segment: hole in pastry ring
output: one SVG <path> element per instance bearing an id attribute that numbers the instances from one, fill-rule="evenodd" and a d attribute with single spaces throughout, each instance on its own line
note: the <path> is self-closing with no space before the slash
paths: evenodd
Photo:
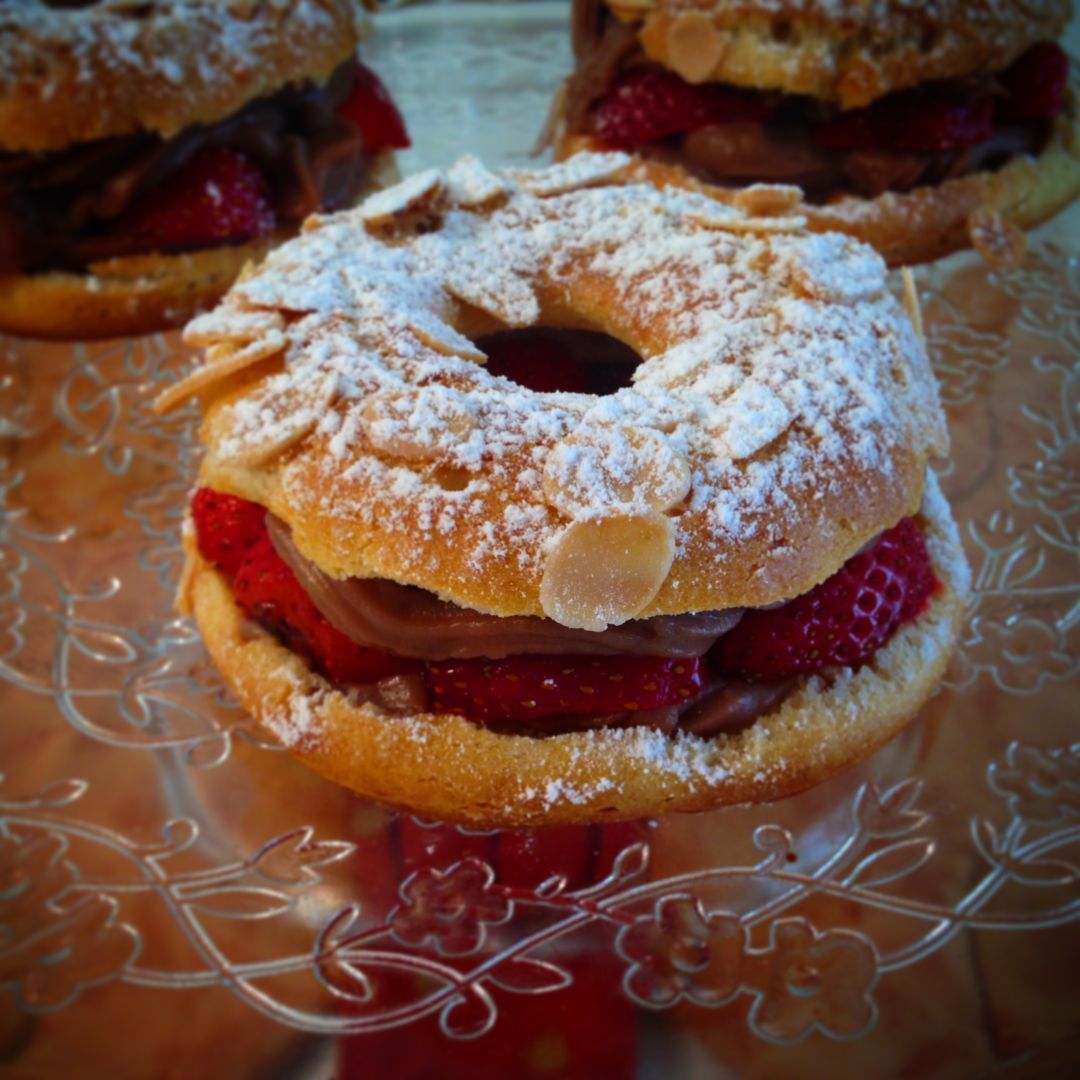
<path id="1" fill-rule="evenodd" d="M 874 252 L 845 237 L 812 235 L 781 219 L 761 219 L 693 193 L 620 183 L 630 158 L 589 154 L 540 172 L 491 173 L 473 159 L 413 177 L 352 212 L 309 220 L 304 232 L 240 280 L 213 316 L 232 349 L 246 346 L 228 326 L 261 311 L 282 314 L 286 347 L 233 377 L 200 385 L 206 409 L 204 483 L 258 500 L 287 522 L 301 551 L 332 576 L 377 576 L 420 586 L 464 606 L 496 614 L 538 614 L 590 630 L 649 615 L 768 604 L 798 594 L 827 577 L 867 540 L 919 506 L 927 457 L 944 449 L 943 421 L 923 347 L 902 307 L 886 288 L 884 266 Z M 601 330 L 643 356 L 632 386 L 609 396 L 537 393 L 486 371 L 473 341 L 488 332 L 535 325 Z M 295 400 L 312 401 L 311 424 L 292 415 Z M 213 349 L 214 335 L 200 322 L 193 332 Z M 303 437 L 283 438 L 285 418 Z M 464 482 L 439 484 L 449 470 Z"/>

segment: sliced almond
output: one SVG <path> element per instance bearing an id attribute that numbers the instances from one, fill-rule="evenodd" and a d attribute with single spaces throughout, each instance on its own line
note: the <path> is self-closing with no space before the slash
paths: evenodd
<path id="1" fill-rule="evenodd" d="M 909 267 L 903 267 L 901 271 L 904 291 L 903 302 L 920 340 L 925 342 L 925 334 L 920 302 L 918 292 L 913 273 Z"/>
<path id="2" fill-rule="evenodd" d="M 444 177 L 439 169 L 429 169 L 416 174 L 393 186 L 369 196 L 361 206 L 359 212 L 366 227 L 376 229 L 383 228 L 397 223 L 408 215 L 433 207 L 444 187 Z"/>
<path id="3" fill-rule="evenodd" d="M 539 170 L 507 170 L 507 175 L 524 190 L 539 197 L 553 196 L 601 184 L 615 177 L 633 162 L 629 155 L 619 152 L 602 153 L 580 153 L 561 163 Z"/>
<path id="4" fill-rule="evenodd" d="M 239 348 L 230 343 L 213 346 L 208 353 L 208 362 L 194 370 L 187 376 L 164 391 L 154 400 L 152 408 L 155 413 L 162 414 L 171 411 L 192 397 L 203 392 L 217 382 L 283 351 L 288 343 L 280 330 L 271 330 L 261 339 Z"/>
<path id="5" fill-rule="evenodd" d="M 686 214 L 688 220 L 710 230 L 755 234 L 762 233 L 791 233 L 803 231 L 807 223 L 807 218 L 796 215 L 772 217 L 748 217 L 740 211 L 725 206 L 725 204 L 717 203 L 714 208 L 703 207 L 690 209 Z M 731 213 L 723 213 L 728 209 Z"/>
<path id="6" fill-rule="evenodd" d="M 703 417 L 703 426 L 717 438 L 719 452 L 732 460 L 741 460 L 750 457 L 777 439 L 793 422 L 794 416 L 784 401 L 768 387 L 760 383 L 746 382 Z"/>
<path id="7" fill-rule="evenodd" d="M 467 209 L 485 206 L 509 191 L 509 185 L 496 173 L 488 169 L 474 155 L 465 155 L 453 164 L 447 172 L 447 190 L 450 197 L 457 205 Z"/>
<path id="8" fill-rule="evenodd" d="M 423 345 L 442 355 L 455 356 L 475 362 L 483 362 L 486 358 L 485 354 L 470 340 L 447 323 L 433 314 L 426 312 L 409 312 L 409 329 Z"/>
<path id="9" fill-rule="evenodd" d="M 509 270 L 493 279 L 490 273 L 470 274 L 468 264 L 464 263 L 445 277 L 444 288 L 458 299 L 487 313 L 511 328 L 529 327 L 536 324 L 540 316 L 539 304 L 534 291 L 527 280 Z"/>
<path id="10" fill-rule="evenodd" d="M 724 54 L 725 45 L 711 17 L 703 12 L 684 12 L 676 17 L 668 30 L 667 39 L 668 66 L 688 82 L 695 83 L 703 82 L 711 76 Z"/>
<path id="11" fill-rule="evenodd" d="M 467 440 L 475 425 L 473 413 L 459 393 L 444 387 L 429 386 L 417 388 L 411 387 L 377 393 L 368 398 L 361 407 L 361 424 L 369 441 L 375 449 L 385 454 L 411 461 L 429 460 Z"/>
<path id="12" fill-rule="evenodd" d="M 274 331 L 284 331 L 285 321 L 280 312 L 271 310 L 255 310 L 241 311 L 229 308 L 221 308 L 194 318 L 184 329 L 183 339 L 186 344 L 197 347 L 206 347 L 221 341 L 239 341 L 250 342 Z"/>
<path id="13" fill-rule="evenodd" d="M 1021 265 L 1026 251 L 1026 235 L 999 212 L 988 207 L 979 207 L 970 214 L 967 221 L 968 231 L 972 244 L 990 267 L 1001 270 L 1015 269 Z"/>
<path id="14" fill-rule="evenodd" d="M 674 450 L 664 435 L 650 429 L 600 428 L 569 437 L 552 450 L 545 464 L 542 487 L 548 504 L 571 518 L 589 510 L 618 510 L 623 512 L 664 511 L 681 502 L 690 490 L 691 472 L 688 461 Z"/>
<path id="15" fill-rule="evenodd" d="M 803 202 L 803 192 L 800 187 L 792 185 L 760 183 L 751 185 L 736 192 L 732 199 L 733 205 L 750 215 L 770 216 L 786 213 Z"/>
<path id="16" fill-rule="evenodd" d="M 564 626 L 600 632 L 612 625 L 619 625 L 636 616 L 652 601 L 668 576 L 674 557 L 675 524 L 659 512 L 637 516 L 622 516 L 573 521 L 555 541 L 548 555 L 540 587 L 541 605 L 546 615 Z"/>
<path id="17" fill-rule="evenodd" d="M 334 374 L 322 373 L 311 379 L 298 384 L 294 382 L 281 389 L 269 386 L 261 399 L 246 398 L 240 404 L 246 412 L 257 411 L 260 425 L 254 430 L 234 432 L 228 442 L 236 442 L 224 456 L 239 465 L 249 467 L 259 466 L 285 453 L 313 432 L 324 414 L 332 405 L 338 394 L 338 380 Z"/>

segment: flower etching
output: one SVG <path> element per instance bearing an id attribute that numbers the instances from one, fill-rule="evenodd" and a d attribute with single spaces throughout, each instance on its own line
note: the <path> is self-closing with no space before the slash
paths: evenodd
<path id="1" fill-rule="evenodd" d="M 1059 824 L 1069 817 L 1080 817 L 1080 746 L 1047 749 L 1013 742 L 1008 748 L 1004 761 L 991 764 L 989 775 L 991 787 L 1000 794 L 1007 797 L 1010 809 L 1014 816 L 1026 822 L 1041 825 Z"/>
<path id="2" fill-rule="evenodd" d="M 739 988 L 741 959 L 745 945 L 745 932 L 737 916 L 722 912 L 706 914 L 700 900 L 688 895 L 671 895 L 657 902 L 654 914 L 643 918 L 620 931 L 616 944 L 619 953 L 630 965 L 624 978 L 624 986 L 630 995 L 647 1007 L 662 1008 L 671 1005 L 682 997 L 703 1005 L 717 1005 L 733 997 Z"/>
<path id="3" fill-rule="evenodd" d="M 761 1035 L 779 1042 L 796 1042 L 815 1028 L 834 1038 L 856 1038 L 871 1027 L 877 1014 L 870 993 L 877 981 L 877 961 L 873 947 L 859 934 L 846 930 L 817 931 L 805 918 L 778 918 L 771 926 L 770 948 L 756 958 L 765 969 L 758 983 L 760 994 L 751 1012 L 751 1023 Z"/>
<path id="4" fill-rule="evenodd" d="M 476 951 L 484 943 L 487 925 L 503 924 L 511 917 L 511 906 L 507 898 L 492 890 L 494 874 L 490 866 L 474 858 L 468 858 L 444 871 L 427 868 L 419 870 L 401 888 L 402 903 L 391 912 L 390 923 L 395 936 L 403 943 L 416 946 L 431 942 L 444 955 L 462 955 Z"/>

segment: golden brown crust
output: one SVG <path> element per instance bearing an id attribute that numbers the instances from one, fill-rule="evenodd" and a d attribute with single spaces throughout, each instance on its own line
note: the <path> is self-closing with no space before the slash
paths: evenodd
<path id="1" fill-rule="evenodd" d="M 191 387 L 203 395 L 207 451 L 200 482 L 264 504 L 288 525 L 301 552 L 331 576 L 381 577 L 427 589 L 462 606 L 499 615 L 545 615 L 568 626 L 597 629 L 633 618 L 772 603 L 804 592 L 834 572 L 861 544 L 919 507 L 927 458 L 945 452 L 944 423 L 924 350 L 886 285 L 883 264 L 870 250 L 840 237 L 822 238 L 722 207 L 703 197 L 610 183 L 547 198 L 518 190 L 496 209 L 445 208 L 416 237 L 373 238 L 363 221 L 370 208 L 320 221 L 237 285 L 193 343 L 211 348 Z M 443 356 L 430 342 L 471 351 L 480 309 L 447 298 L 445 280 L 458 293 L 500 303 L 512 288 L 537 304 L 526 324 L 600 329 L 629 344 L 644 359 L 634 387 L 613 396 L 539 394 L 495 378 L 473 358 Z M 622 169 L 630 159 L 611 154 L 573 167 Z M 555 171 L 542 171 L 521 182 L 549 183 Z M 386 194 L 401 199 L 410 182 Z"/>
<path id="2" fill-rule="evenodd" d="M 912 717 L 940 680 L 963 615 L 968 570 L 946 505 L 931 480 L 922 518 L 936 572 L 945 586 L 922 616 L 905 628 L 860 671 L 840 673 L 830 684 L 811 679 L 776 710 L 744 732 L 703 741 L 692 736 L 675 738 L 640 729 L 590 731 L 542 739 L 495 734 L 456 716 L 423 714 L 405 718 L 386 715 L 370 704 L 357 704 L 312 673 L 302 659 L 244 620 L 225 579 L 200 558 L 189 538 L 188 558 L 194 570 L 180 605 L 191 604 L 210 655 L 249 712 L 283 740 L 298 759 L 326 777 L 371 798 L 440 819 L 506 827 L 623 819 L 778 798 L 812 786 L 886 742 Z"/>
<path id="3" fill-rule="evenodd" d="M 1018 157 L 995 172 L 980 172 L 902 193 L 888 192 L 871 199 L 848 194 L 823 205 L 796 201 L 787 211 L 806 217 L 807 227 L 818 232 L 840 231 L 872 245 L 892 267 L 930 261 L 970 246 L 969 219 L 980 210 L 996 211 L 1019 228 L 1031 228 L 1054 216 L 1080 196 L 1080 118 L 1072 95 L 1067 108 L 1058 119 L 1050 139 L 1038 158 Z M 642 159 L 632 175 L 662 187 L 670 186 L 703 192 L 724 203 L 734 204 L 741 190 L 702 183 L 679 166 Z M 578 153 L 601 150 L 604 145 L 593 136 L 563 135 L 556 146 L 559 161 Z"/>
<path id="4" fill-rule="evenodd" d="M 36 338 L 63 340 L 89 340 L 156 332 L 185 324 L 192 316 L 213 306 L 228 289 L 245 265 L 261 260 L 272 247 L 294 235 L 295 230 L 282 230 L 271 236 L 237 246 L 226 246 L 173 255 L 155 253 L 114 259 L 92 266 L 90 273 L 52 272 L 28 275 L 0 275 L 0 332 Z M 366 191 L 376 190 L 394 181 L 397 175 L 392 151 L 378 155 L 370 164 L 370 182 Z"/>
<path id="5" fill-rule="evenodd" d="M 639 26 L 639 39 L 647 56 L 695 82 L 714 80 L 762 89 L 774 89 L 838 102 L 844 109 L 864 105 L 883 95 L 935 79 L 961 78 L 1002 69 L 1032 43 L 1060 37 L 1072 13 L 1070 0 L 1053 0 L 1037 4 L 1021 0 L 946 0 L 918 5 L 904 0 L 815 0 L 805 3 L 776 3 L 771 0 L 604 0 L 619 18 Z"/>
<path id="6" fill-rule="evenodd" d="M 353 0 L 155 0 L 135 5 L 122 0 L 105 0 L 89 8 L 55 9 L 34 0 L 0 6 L 0 150 L 50 151 L 76 143 L 149 130 L 166 138 L 195 123 L 211 124 L 235 112 L 250 101 L 300 80 L 324 81 L 356 48 L 361 27 Z"/>

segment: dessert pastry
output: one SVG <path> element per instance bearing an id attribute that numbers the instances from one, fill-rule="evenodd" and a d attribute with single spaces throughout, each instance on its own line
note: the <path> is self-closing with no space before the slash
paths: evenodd
<path id="1" fill-rule="evenodd" d="M 582 150 L 631 149 L 644 159 L 639 176 L 655 183 L 696 187 L 728 201 L 734 189 L 757 183 L 789 185 L 812 231 L 844 231 L 874 245 L 892 265 L 928 260 L 973 243 L 990 259 L 1008 263 L 1022 251 L 1022 229 L 1047 219 L 1080 194 L 1080 140 L 1067 56 L 1054 41 L 1068 22 L 1072 4 L 1061 0 L 1035 6 L 1013 0 L 993 4 L 947 3 L 765 3 L 758 0 L 574 0 L 573 33 L 576 68 L 554 105 L 552 135 L 559 158 Z"/>
<path id="2" fill-rule="evenodd" d="M 414 176 L 346 213 L 309 219 L 302 234 L 242 276 L 218 309 L 188 325 L 187 341 L 207 349 L 205 363 L 158 399 L 162 411 L 201 394 L 207 452 L 193 502 L 180 607 L 195 614 L 211 655 L 246 707 L 309 766 L 361 793 L 441 819 L 516 825 L 625 818 L 784 795 L 812 784 L 890 738 L 913 714 L 940 678 L 961 616 L 966 572 L 955 529 L 926 463 L 946 450 L 945 424 L 920 338 L 887 286 L 880 256 L 848 237 L 804 233 L 790 217 L 756 217 L 694 193 L 621 183 L 630 158 L 587 154 L 539 172 L 489 172 L 473 158 Z"/>
<path id="3" fill-rule="evenodd" d="M 181 323 L 220 298 L 244 264 L 294 232 L 308 213 L 353 205 L 361 195 L 395 179 L 392 151 L 409 144 L 400 116 L 379 80 L 355 59 L 360 25 L 353 0 L 103 0 L 89 4 L 25 0 L 0 6 L 0 330 L 40 337 L 103 337 L 156 330 Z"/>

